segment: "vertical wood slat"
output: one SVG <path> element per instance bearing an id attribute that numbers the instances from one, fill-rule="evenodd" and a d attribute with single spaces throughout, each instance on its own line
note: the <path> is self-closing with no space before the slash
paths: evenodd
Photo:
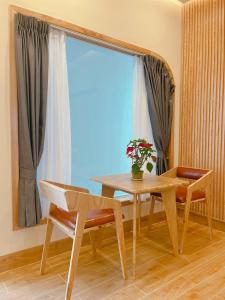
<path id="1" fill-rule="evenodd" d="M 225 221 L 225 59 L 224 39 L 225 35 L 225 0 L 194 0 L 185 4 L 183 10 L 182 68 L 181 105 L 179 165 L 183 165 L 196 167 L 209 168 L 214 170 L 214 181 L 212 187 L 213 213 L 214 218 L 221 221 Z M 205 215 L 205 208 L 200 204 L 196 204 L 193 209 L 197 213 Z"/>

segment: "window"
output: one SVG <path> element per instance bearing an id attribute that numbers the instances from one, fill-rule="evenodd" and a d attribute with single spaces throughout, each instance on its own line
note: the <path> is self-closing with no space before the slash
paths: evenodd
<path id="1" fill-rule="evenodd" d="M 69 85 L 70 98 L 72 141 L 72 184 L 82 186 L 89 188 L 92 193 L 99 193 L 100 186 L 90 181 L 91 177 L 99 175 L 108 175 L 116 173 L 123 173 L 130 172 L 130 161 L 126 158 L 125 149 L 132 135 L 132 93 L 133 79 L 134 57 L 130 55 L 125 54 L 69 37 L 67 37 L 67 58 Z"/>
<path id="2" fill-rule="evenodd" d="M 66 101 L 57 101 L 64 107 L 63 103 L 71 105 L 72 149 L 73 155 L 72 184 L 87 186 L 92 192 L 99 193 L 99 186 L 93 184 L 89 180 L 91 176 L 110 174 L 120 172 L 130 172 L 130 162 L 125 155 L 125 146 L 132 136 L 145 138 L 152 142 L 151 126 L 146 126 L 146 121 L 149 117 L 146 107 L 146 99 L 143 75 L 138 67 L 138 56 L 127 55 L 101 47 L 96 46 L 67 37 L 67 61 L 69 66 L 70 96 L 70 104 L 67 97 L 61 97 L 60 84 L 55 84 L 58 88 L 57 97 Z M 10 104 L 11 110 L 12 146 L 14 150 L 13 155 L 12 197 L 13 207 L 13 228 L 18 229 L 18 219 L 19 195 L 18 191 L 19 175 L 19 158 L 18 139 L 19 133 L 18 122 L 17 83 L 14 39 L 10 39 L 12 43 L 11 68 L 11 91 L 12 95 Z M 57 152 L 62 150 L 61 145 L 69 145 L 63 134 L 59 134 L 58 129 L 54 122 L 61 117 L 50 108 L 55 121 L 51 123 L 50 129 L 56 133 L 56 137 L 50 139 L 51 146 L 47 152 L 46 157 L 50 157 L 48 167 L 40 178 L 60 182 L 70 183 L 70 168 L 65 167 L 61 173 L 56 175 L 54 171 L 56 160 L 59 165 L 59 158 L 57 161 L 51 151 Z M 75 34 L 82 34 L 85 30 L 86 34 L 85 39 L 98 36 L 98 34 L 70 23 L 64 23 L 60 20 L 51 18 L 52 29 L 59 26 L 66 35 L 68 24 Z M 109 41 L 116 47 L 121 47 L 125 50 L 134 54 L 151 55 L 151 51 L 108 37 L 101 36 L 105 42 Z M 16 12 L 42 20 L 40 21 L 49 22 L 49 17 L 14 6 L 10 9 L 12 32 L 14 36 L 14 19 Z M 61 78 L 65 77 L 63 66 L 66 58 L 63 38 L 61 54 L 55 57 L 52 65 L 58 70 L 52 74 L 62 75 Z M 55 105 L 54 88 L 53 83 L 51 99 Z M 170 164 L 173 157 L 173 151 L 170 151 Z M 70 119 L 65 117 L 65 121 L 70 125 Z M 71 155 L 63 155 L 64 157 L 71 159 Z M 64 78 L 63 84 L 67 85 L 67 79 Z M 57 58 L 61 65 L 59 69 Z M 60 76 L 56 79 L 61 82 Z M 54 75 L 51 80 L 55 82 Z M 94 91 L 93 96 L 89 91 Z M 68 174 L 69 181 L 65 178 Z M 132 86 L 133 76 L 134 80 L 133 88 Z M 67 136 L 71 136 L 69 130 Z M 139 75 L 143 76 L 141 81 Z M 92 85 L 94 80 L 96 86 Z M 38 182 L 40 177 L 36 176 Z M 45 216 L 46 209 L 42 215 Z M 80 125 L 76 127 L 72 125 Z"/>

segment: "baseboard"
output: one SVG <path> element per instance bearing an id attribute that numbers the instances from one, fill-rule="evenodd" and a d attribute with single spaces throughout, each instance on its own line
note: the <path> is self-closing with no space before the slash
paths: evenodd
<path id="1" fill-rule="evenodd" d="M 9 255 L 0 256 L 0 273 L 26 265 L 40 261 L 42 252 L 42 245 L 41 245 L 34 247 L 20 251 L 8 254 Z M 50 244 L 49 251 L 49 257 L 51 257 L 67 251 L 71 250 L 72 245 L 72 241 L 70 238 L 66 238 L 61 240 L 55 241 Z M 107 237 L 111 237 L 112 235 L 113 228 L 109 228 L 111 227 L 105 229 L 104 233 L 104 237 L 107 238 Z M 132 226 L 132 222 L 131 221 L 127 221 L 124 225 L 125 231 L 127 231 L 131 230 Z M 86 233 L 83 238 L 83 242 L 82 244 L 84 245 L 89 243 L 89 237 Z M 157 218 L 158 220 L 160 217 L 160 213 Z"/>
<path id="2" fill-rule="evenodd" d="M 42 249 L 42 245 L 41 245 L 34 247 L 20 251 L 8 254 L 9 255 L 1 256 L 0 259 L 0 273 L 9 270 L 17 268 L 22 266 L 40 261 L 41 257 Z M 71 239 L 67 238 L 62 240 L 52 242 L 49 249 L 49 256 L 54 256 L 54 255 L 62 253 L 69 250 L 71 248 L 72 242 L 71 244 Z"/>
<path id="3" fill-rule="evenodd" d="M 40 261 L 42 252 L 42 245 L 12 253 L 4 256 L 0 256 L 0 273 L 26 265 Z M 51 257 L 67 251 L 71 250 L 72 242 L 71 238 L 68 238 L 56 241 L 55 241 L 50 244 L 49 253 L 49 257 Z M 191 220 L 201 224 L 207 224 L 207 218 L 203 216 L 197 215 L 191 212 L 190 219 Z M 221 231 L 225 231 L 225 223 L 217 220 L 213 220 L 213 227 Z M 154 214 L 154 223 L 156 223 L 165 220 L 165 213 L 162 211 Z M 107 227 L 104 232 L 104 238 L 111 237 L 114 231 L 115 235 L 115 231 L 112 227 Z M 132 230 L 132 219 L 124 223 L 125 232 Z M 83 245 L 87 245 L 89 242 L 89 238 L 87 234 L 85 234 L 83 240 Z M 143 223 L 148 220 L 146 216 L 142 218 Z"/>
<path id="4" fill-rule="evenodd" d="M 200 224 L 207 225 L 208 225 L 207 217 L 205 216 L 204 216 L 191 212 L 190 215 L 190 220 Z M 212 225 L 214 229 L 216 229 L 220 231 L 224 231 L 225 233 L 225 222 L 224 222 L 216 219 L 212 219 Z"/>

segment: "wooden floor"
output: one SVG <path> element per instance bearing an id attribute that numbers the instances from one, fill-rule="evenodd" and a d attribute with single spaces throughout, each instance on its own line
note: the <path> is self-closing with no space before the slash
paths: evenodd
<path id="1" fill-rule="evenodd" d="M 95 258 L 92 257 L 90 245 L 83 247 L 80 257 L 78 274 L 72 299 L 85 300 L 95 300 L 100 299 L 111 300 L 172 299 L 191 299 L 218 300 L 225 299 L 225 232 L 214 231 L 214 240 L 209 242 L 207 227 L 191 222 L 184 254 L 175 258 L 171 253 L 171 245 L 168 236 L 168 230 L 165 222 L 154 224 L 150 233 L 143 226 L 141 235 L 138 240 L 138 259 L 137 278 L 133 281 L 131 274 L 132 233 L 126 233 L 127 261 L 129 269 L 129 279 L 125 282 L 121 275 L 118 252 L 115 236 L 109 239 L 105 240 L 100 252 Z M 24 300 L 63 300 L 70 253 L 68 252 L 48 259 L 47 274 L 39 276 L 39 262 L 0 274 L 0 300 L 7 300 L 15 299 Z"/>

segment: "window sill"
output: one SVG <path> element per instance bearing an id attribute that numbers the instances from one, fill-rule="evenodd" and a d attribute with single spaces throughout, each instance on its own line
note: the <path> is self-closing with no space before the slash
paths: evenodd
<path id="1" fill-rule="evenodd" d="M 29 227 L 21 227 L 17 225 L 13 226 L 13 231 L 17 231 L 26 229 L 31 228 L 37 227 L 38 226 L 47 224 L 47 218 L 42 218 L 44 219 L 41 219 L 39 224 Z"/>

